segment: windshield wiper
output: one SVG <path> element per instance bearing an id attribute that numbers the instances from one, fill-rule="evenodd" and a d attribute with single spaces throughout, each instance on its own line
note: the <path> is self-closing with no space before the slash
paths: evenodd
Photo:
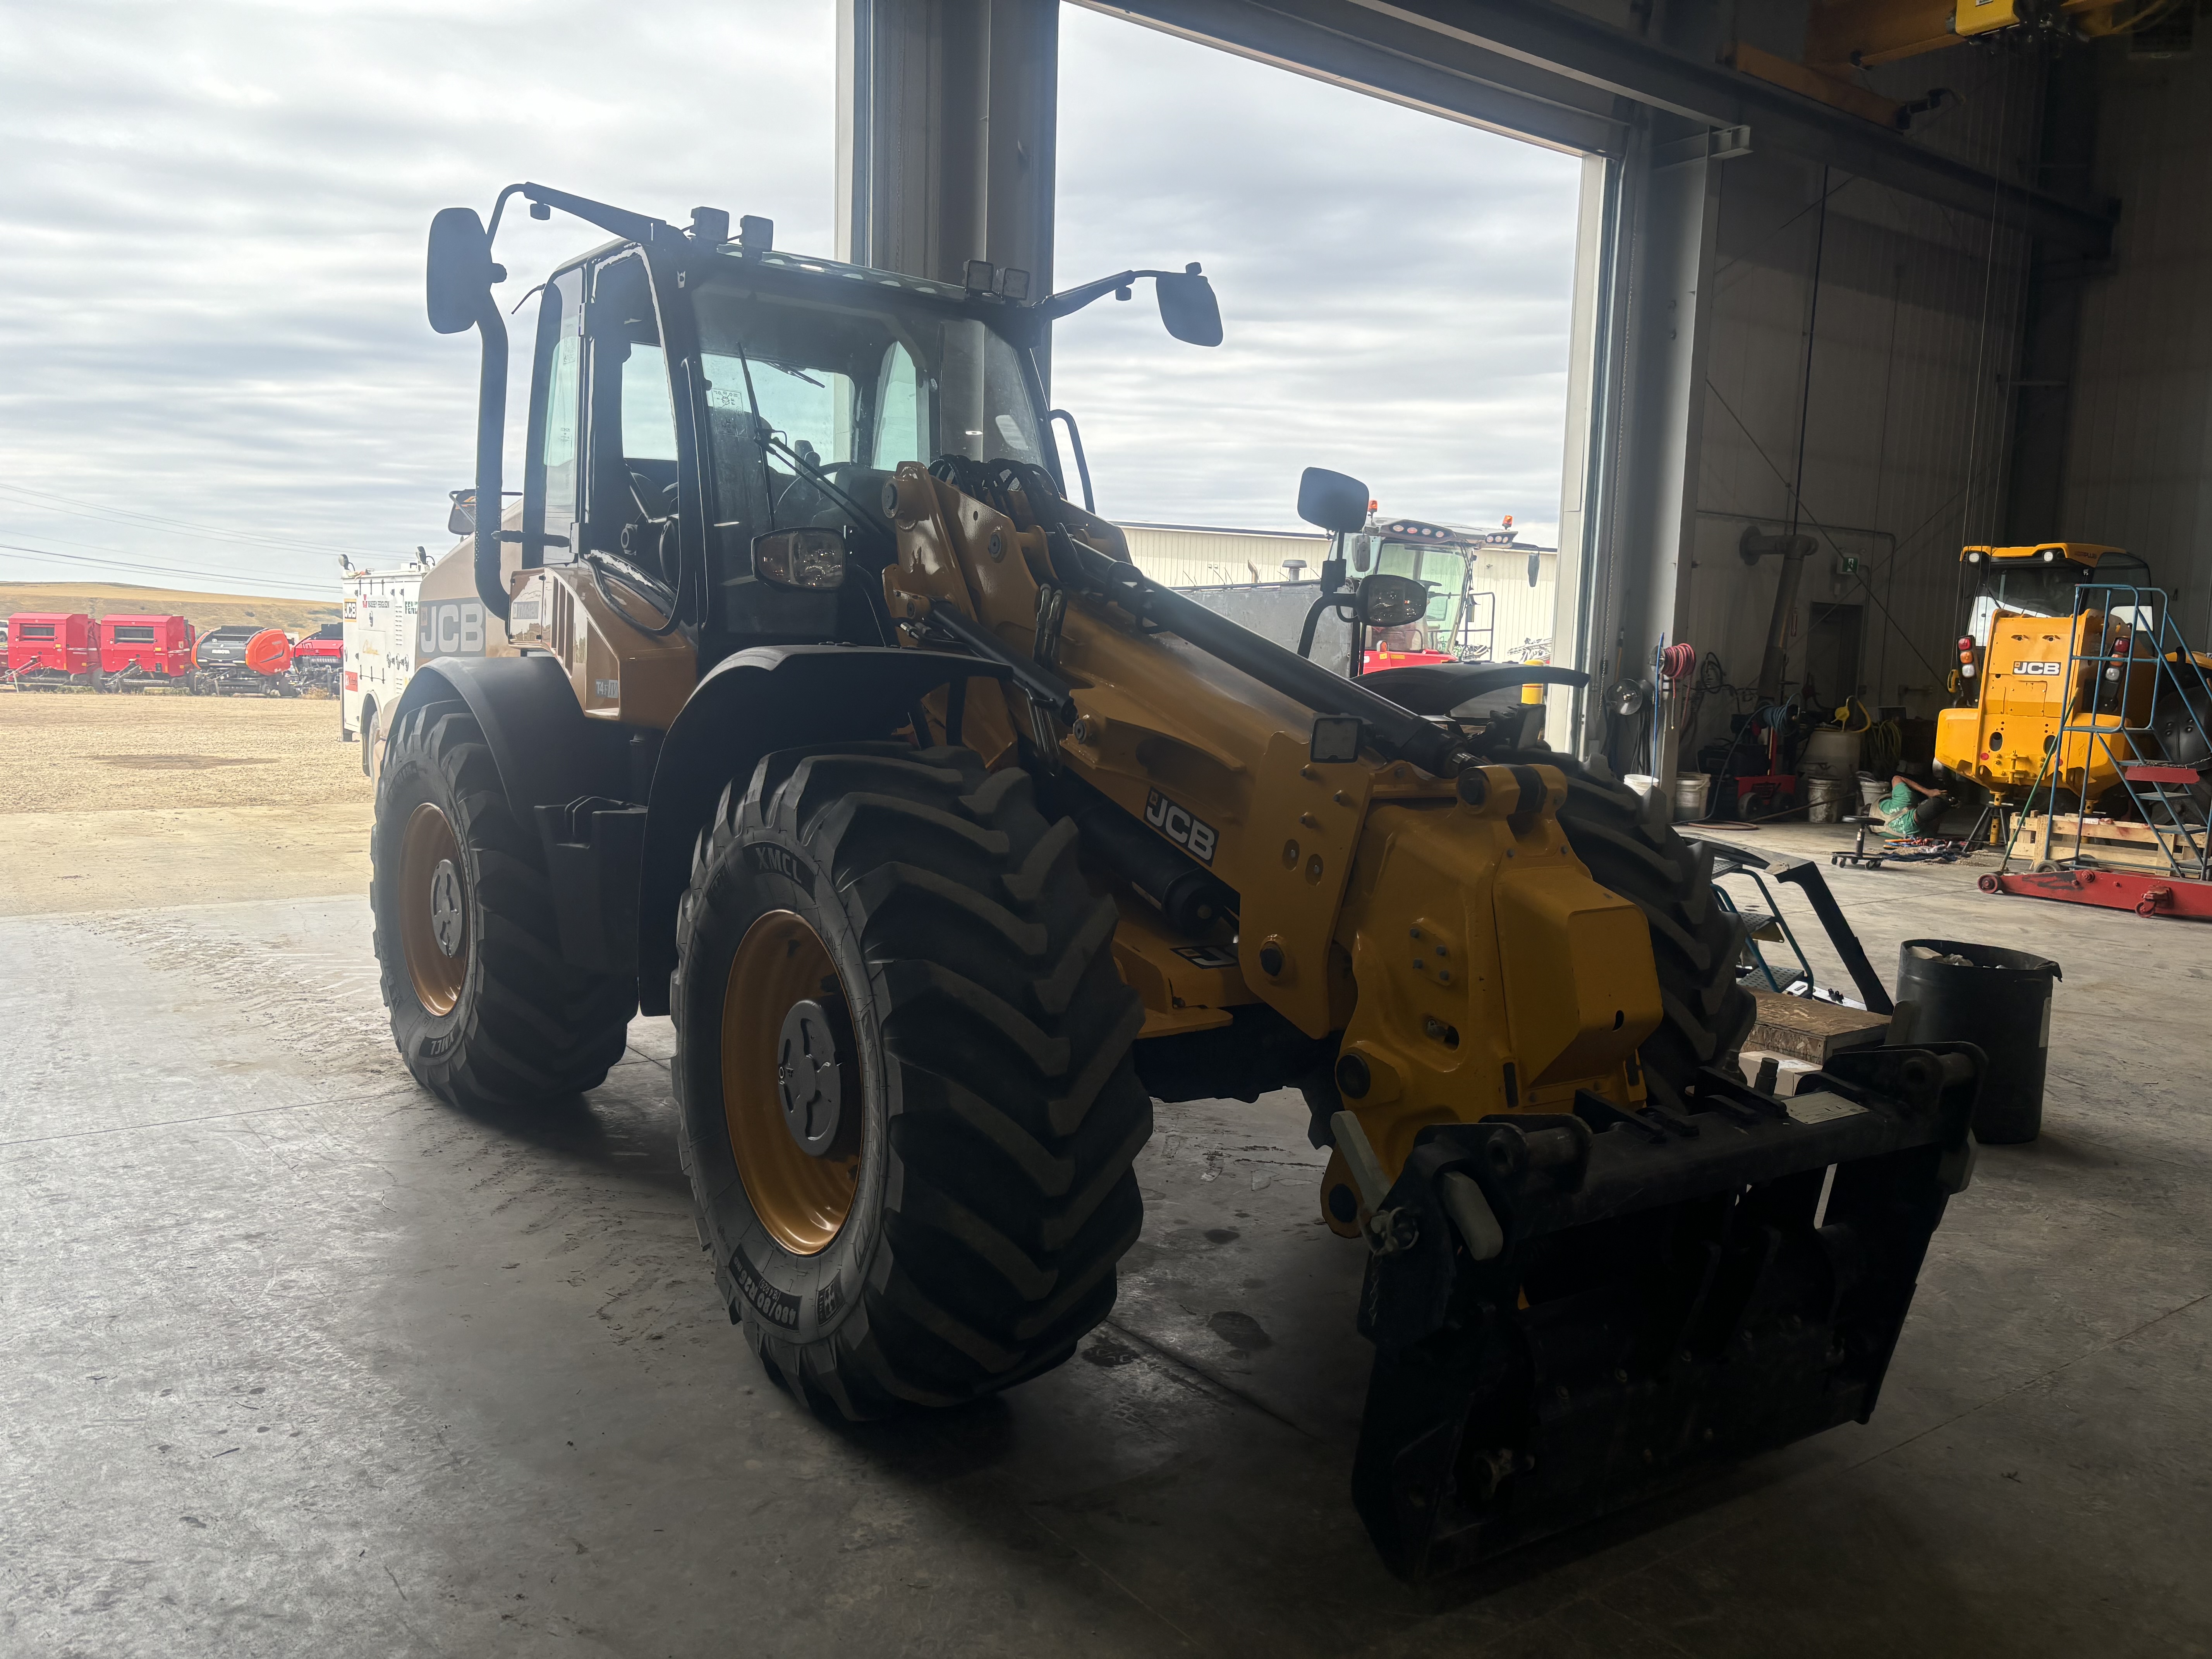
<path id="1" fill-rule="evenodd" d="M 820 467 L 778 437 L 760 412 L 750 373 L 750 359 L 740 341 L 732 343 L 744 377 L 753 420 L 749 437 L 758 447 L 767 495 L 770 530 L 775 529 L 775 494 L 768 463 L 770 453 L 779 453 L 847 511 L 857 524 L 882 525 L 881 515 L 864 509 Z M 790 367 L 763 359 L 763 364 L 819 385 L 823 384 Z"/>

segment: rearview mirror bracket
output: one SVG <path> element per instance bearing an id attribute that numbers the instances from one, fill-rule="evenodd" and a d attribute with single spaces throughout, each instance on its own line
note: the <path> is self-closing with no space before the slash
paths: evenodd
<path id="1" fill-rule="evenodd" d="M 508 367 L 508 340 L 504 319 L 490 289 L 507 275 L 491 258 L 491 236 L 472 209 L 450 208 L 437 213 L 432 223 L 426 271 L 426 297 L 429 322 L 437 333 L 458 333 L 473 326 L 479 337 L 481 349 L 475 501 L 501 503 L 505 406 Z M 495 506 L 491 514 L 472 514 L 474 580 L 478 596 L 489 612 L 507 622 L 510 599 L 501 577 L 500 551 L 501 514 Z"/>

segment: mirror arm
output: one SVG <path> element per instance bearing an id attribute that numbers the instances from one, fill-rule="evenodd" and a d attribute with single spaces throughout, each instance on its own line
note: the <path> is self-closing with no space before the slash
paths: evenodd
<path id="1" fill-rule="evenodd" d="M 1073 414 L 1062 408 L 1048 410 L 1048 423 L 1056 421 L 1064 422 L 1067 432 L 1080 483 L 1086 512 L 1096 514 L 1096 507 L 1091 480 L 1079 432 Z"/>
<path id="2" fill-rule="evenodd" d="M 1091 282 L 1053 295 L 1037 303 L 1034 308 L 1038 314 L 1048 320 L 1057 319 L 1078 311 L 1105 295 L 1128 284 L 1145 273 L 1132 270 Z"/>
<path id="3" fill-rule="evenodd" d="M 508 368 L 508 340 L 504 318 L 488 289 L 479 304 L 476 324 L 482 344 L 477 450 L 473 568 L 477 593 L 487 609 L 505 624 L 509 616 L 509 599 L 501 574 L 501 532 L 503 516 L 502 471 L 505 410 Z"/>
<path id="4" fill-rule="evenodd" d="M 487 228 L 486 244 L 488 252 L 495 238 L 501 216 L 508 198 L 519 193 L 532 204 L 557 208 L 619 238 L 648 246 L 669 237 L 680 237 L 682 233 L 667 222 L 526 181 L 505 186 L 497 198 Z"/>
<path id="5" fill-rule="evenodd" d="M 1139 278 L 1182 277 L 1190 273 L 1146 269 L 1127 270 L 1056 294 L 1037 303 L 1032 309 L 1046 319 L 1056 319 L 1078 311 L 1105 295 L 1127 286 Z"/>
<path id="6" fill-rule="evenodd" d="M 1332 606 L 1341 607 L 1350 602 L 1343 594 L 1325 591 L 1310 606 L 1303 628 L 1297 653 L 1301 657 L 1310 660 L 1316 634 L 1318 621 L 1325 611 Z"/>

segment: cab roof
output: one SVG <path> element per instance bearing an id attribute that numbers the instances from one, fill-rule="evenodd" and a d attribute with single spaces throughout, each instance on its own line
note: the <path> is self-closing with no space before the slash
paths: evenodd
<path id="1" fill-rule="evenodd" d="M 2048 552 L 2058 557 L 2094 569 L 2104 556 L 2123 554 L 2125 550 L 2108 545 L 2066 542 L 2052 542 L 2008 547 L 1968 546 L 1962 549 L 1961 562 L 1978 562 L 1983 558 L 1996 561 L 2035 559 Z"/>

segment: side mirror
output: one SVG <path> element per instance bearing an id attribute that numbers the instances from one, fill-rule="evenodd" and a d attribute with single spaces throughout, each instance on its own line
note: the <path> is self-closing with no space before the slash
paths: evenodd
<path id="1" fill-rule="evenodd" d="M 452 504 L 447 524 L 447 532 L 459 538 L 473 535 L 476 528 L 476 493 L 472 489 L 449 492 Z"/>
<path id="2" fill-rule="evenodd" d="M 1377 573 L 1364 578 L 1356 587 L 1356 604 L 1361 621 L 1370 629 L 1384 629 L 1406 626 L 1423 617 L 1429 606 L 1429 592 L 1426 585 L 1411 577 Z"/>
<path id="3" fill-rule="evenodd" d="M 1155 276 L 1156 295 L 1163 323 L 1170 336 L 1186 343 L 1206 347 L 1218 346 L 1223 340 L 1224 331 L 1217 296 L 1194 263 L 1182 274 L 1164 273 Z"/>
<path id="4" fill-rule="evenodd" d="M 1370 490 L 1364 483 L 1339 472 L 1309 467 L 1302 473 L 1297 509 L 1301 520 L 1340 535 L 1360 532 L 1366 522 Z"/>
<path id="5" fill-rule="evenodd" d="M 1539 585 L 1540 569 L 1540 557 L 1537 552 L 1530 552 L 1527 564 L 1527 584 L 1532 590 Z"/>
<path id="6" fill-rule="evenodd" d="M 427 309 L 430 325 L 439 334 L 463 333 L 474 325 L 493 285 L 505 279 L 506 272 L 491 259 L 489 239 L 482 222 L 473 209 L 456 207 L 440 210 L 434 218 L 429 235 L 426 276 Z"/>
<path id="7" fill-rule="evenodd" d="M 834 528 L 814 526 L 768 532 L 754 538 L 751 545 L 754 575 L 775 586 L 814 591 L 834 589 L 842 586 L 845 573 L 845 545 L 842 532 Z"/>

